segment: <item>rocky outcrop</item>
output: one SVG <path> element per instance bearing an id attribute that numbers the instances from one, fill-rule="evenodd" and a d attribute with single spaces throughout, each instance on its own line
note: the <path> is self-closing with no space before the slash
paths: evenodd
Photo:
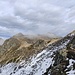
<path id="1" fill-rule="evenodd" d="M 60 41 L 63 41 L 68 39 L 69 41 L 70 42 L 66 45 L 65 49 L 58 50 L 54 53 L 55 55 L 53 59 L 54 60 L 54 64 L 52 65 L 50 65 L 50 66 L 44 74 L 45 75 L 50 75 L 48 74 L 53 75 L 74 75 L 75 73 L 75 31 L 73 31 L 73 32 L 69 34 L 61 40 L 57 42 L 58 43 L 59 42 L 60 44 Z M 61 43 L 62 43 L 63 42 L 61 42 Z"/>

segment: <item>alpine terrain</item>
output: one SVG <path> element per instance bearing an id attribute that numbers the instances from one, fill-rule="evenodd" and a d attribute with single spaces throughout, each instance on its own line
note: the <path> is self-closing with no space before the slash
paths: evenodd
<path id="1" fill-rule="evenodd" d="M 50 38 L 51 37 L 41 36 L 40 34 L 40 37 L 34 37 L 34 39 L 30 38 L 29 38 L 26 36 L 20 33 L 6 40 L 5 41 L 1 47 L 0 48 L 0 75 L 75 75 L 75 31 L 72 32 L 63 38 L 54 37 Z"/>

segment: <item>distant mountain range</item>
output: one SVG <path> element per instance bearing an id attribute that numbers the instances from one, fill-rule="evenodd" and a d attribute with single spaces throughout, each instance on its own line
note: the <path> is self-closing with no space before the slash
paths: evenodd
<path id="1" fill-rule="evenodd" d="M 0 38 L 0 44 L 1 46 L 4 42 L 4 39 Z"/>
<path id="2" fill-rule="evenodd" d="M 75 75 L 75 31 L 72 32 L 64 37 L 64 38 L 57 37 L 51 34 L 50 36 L 42 35 L 35 36 L 31 35 L 32 36 L 28 35 L 24 35 L 21 33 L 17 34 L 10 38 L 6 40 L 5 41 L 2 45 L 1 47 L 0 45 L 0 75 Z"/>
<path id="3" fill-rule="evenodd" d="M 40 39 L 48 39 L 52 38 L 56 38 L 60 37 L 52 33 L 49 32 L 45 34 L 35 34 L 29 35 L 31 34 L 27 35 L 24 34 L 20 33 L 19 33 L 13 36 L 14 37 L 26 37 L 30 39 L 37 39 L 35 38 Z"/>

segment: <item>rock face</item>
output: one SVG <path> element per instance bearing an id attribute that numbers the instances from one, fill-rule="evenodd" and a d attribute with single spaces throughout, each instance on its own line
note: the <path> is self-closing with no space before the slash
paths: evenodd
<path id="1" fill-rule="evenodd" d="M 19 47 L 13 50 L 14 49 L 10 50 L 7 51 L 8 54 L 8 51 L 10 52 L 14 51 L 15 52 L 11 55 L 15 54 L 15 58 L 16 57 L 18 53 L 20 57 L 17 57 L 19 58 L 14 60 L 17 62 L 12 61 L 6 63 L 6 65 L 4 65 L 0 68 L 0 75 L 6 75 L 4 74 L 11 75 L 75 75 L 75 31 L 73 31 L 73 32 L 69 34 L 63 38 L 53 43 L 49 43 L 51 42 L 51 40 L 47 41 L 41 39 L 36 41 L 28 47 L 29 46 L 23 47 L 25 46 L 20 46 L 24 43 L 21 43 L 19 39 L 17 39 L 19 44 L 18 47 L 19 45 Z M 3 58 L 2 56 L 0 60 L 1 62 L 0 64 L 4 63 L 5 64 L 5 62 L 4 62 L 6 58 L 4 60 L 4 56 Z M 29 59 L 29 57 L 27 56 L 30 56 L 30 60 L 27 61 L 27 60 L 24 59 L 28 57 Z M 21 58 L 23 60 L 20 62 L 18 62 Z M 7 54 L 3 54 L 6 56 L 7 58 Z M 7 47 L 3 47 L 6 48 L 7 50 Z M 11 58 L 14 57 L 13 55 Z M 13 49 L 15 47 L 13 46 Z M 12 48 L 11 46 L 9 48 L 11 48 Z M 4 53 L 6 53 L 5 51 Z M 1 60 L 2 58 L 2 62 Z M 23 56 L 25 57 L 22 57 Z"/>
<path id="2" fill-rule="evenodd" d="M 61 40 L 65 40 L 66 37 L 66 41 L 68 38 L 69 41 L 66 46 L 65 49 L 60 50 L 56 51 L 54 59 L 54 64 L 48 68 L 46 72 L 45 71 L 44 75 L 50 75 L 48 74 L 53 75 L 75 75 L 75 31 L 73 31 L 73 32 L 69 34 L 64 38 Z"/>

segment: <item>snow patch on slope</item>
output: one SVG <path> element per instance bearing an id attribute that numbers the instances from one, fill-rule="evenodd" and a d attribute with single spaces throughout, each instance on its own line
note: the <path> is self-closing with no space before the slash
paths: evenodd
<path id="1" fill-rule="evenodd" d="M 53 46 L 53 47 L 51 46 L 51 49 L 50 50 L 47 48 L 41 52 L 41 53 L 37 54 L 37 56 L 36 57 L 34 57 L 31 59 L 31 63 L 27 63 L 26 65 L 24 61 L 23 62 L 21 62 L 21 64 L 18 64 L 16 65 L 11 63 L 3 67 L 0 70 L 3 71 L 0 73 L 0 75 L 4 75 L 7 74 L 7 75 L 41 75 L 45 73 L 47 68 L 49 68 L 52 65 L 53 65 L 54 62 L 53 58 L 54 58 L 55 55 L 54 55 L 54 52 L 56 52 L 57 50 L 60 50 L 67 47 L 65 45 L 67 45 L 67 43 L 69 42 L 69 40 L 67 40 L 66 42 L 62 43 L 62 45 L 59 45 L 59 46 Z M 19 66 L 22 66 L 20 69 Z M 24 64 L 22 65 L 22 64 Z M 7 67 L 6 67 L 7 66 Z"/>
<path id="2" fill-rule="evenodd" d="M 73 70 L 73 63 L 75 63 L 75 60 L 71 59 L 69 61 L 69 66 L 68 64 L 67 68 L 71 68 L 71 70 L 65 73 L 67 73 L 67 75 L 75 75 L 75 70 Z"/>

